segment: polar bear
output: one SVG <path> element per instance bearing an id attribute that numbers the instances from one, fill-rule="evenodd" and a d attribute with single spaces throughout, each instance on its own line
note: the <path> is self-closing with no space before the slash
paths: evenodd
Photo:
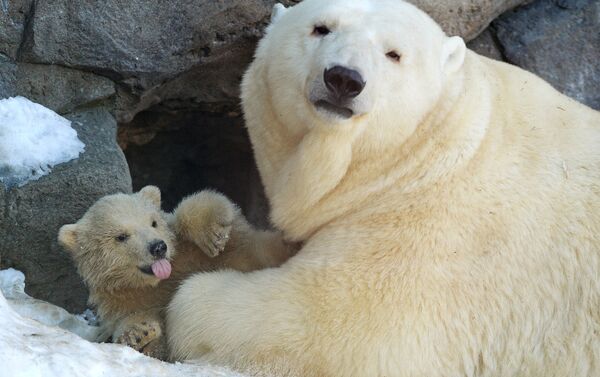
<path id="1" fill-rule="evenodd" d="M 206 190 L 186 197 L 171 214 L 160 210 L 161 192 L 156 186 L 146 186 L 137 193 L 108 195 L 98 200 L 76 224 L 68 224 L 61 227 L 58 240 L 70 254 L 79 272 L 90 291 L 89 303 L 97 308 L 102 324 L 99 342 L 111 337 L 117 343 L 125 344 L 148 355 L 163 359 L 167 359 L 166 340 L 163 334 L 163 312 L 176 288 L 184 278 L 195 272 L 227 268 L 246 271 L 279 265 L 294 253 L 294 245 L 283 242 L 279 232 L 258 230 L 248 223 L 240 211 L 228 198 L 217 192 Z"/>
<path id="2" fill-rule="evenodd" d="M 242 83 L 243 108 L 258 167 L 271 205 L 271 220 L 289 239 L 304 242 L 301 251 L 280 267 L 246 274 L 231 271 L 199 274 L 184 282 L 168 308 L 169 341 L 175 358 L 205 360 L 253 370 L 276 370 L 285 375 L 359 377 L 446 376 L 600 376 L 600 114 L 560 94 L 541 79 L 514 66 L 484 58 L 467 49 L 460 37 L 447 37 L 433 20 L 415 7 L 400 0 L 306 0 L 288 10 L 279 5 Z"/>

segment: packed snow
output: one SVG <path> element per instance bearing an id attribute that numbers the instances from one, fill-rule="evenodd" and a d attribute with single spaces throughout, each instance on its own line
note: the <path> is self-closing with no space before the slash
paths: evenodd
<path id="1" fill-rule="evenodd" d="M 0 100 L 0 180 L 6 187 L 21 186 L 32 180 L 38 179 L 42 176 L 48 174 L 53 166 L 75 159 L 84 151 L 85 144 L 79 140 L 76 132 L 71 126 L 71 122 L 47 108 L 22 97 L 14 97 Z"/>
<path id="2" fill-rule="evenodd" d="M 75 333 L 83 338 L 91 341 L 95 340 L 99 334 L 99 327 L 94 326 L 90 326 L 83 316 L 76 316 L 69 313 L 64 309 L 44 301 L 35 299 L 29 296 L 24 292 L 25 284 L 25 278 L 22 272 L 12 269 L 8 269 L 0 271 L 0 288 L 9 305 L 15 312 L 24 317 L 31 318 L 49 326 L 57 326 L 61 328 Z"/>
<path id="3" fill-rule="evenodd" d="M 92 343 L 67 330 L 78 332 L 85 337 L 93 337 L 95 327 L 87 325 L 84 320 L 70 314 L 58 307 L 30 297 L 24 292 L 24 275 L 18 271 L 10 269 L 0 271 L 0 377 L 93 377 L 108 376 L 123 377 L 127 376 L 198 377 L 244 377 L 225 368 L 188 363 L 168 363 L 147 357 L 126 346 L 103 343 Z"/>

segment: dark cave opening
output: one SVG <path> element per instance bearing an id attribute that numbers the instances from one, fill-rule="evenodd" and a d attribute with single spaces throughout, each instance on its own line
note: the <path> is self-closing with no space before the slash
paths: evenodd
<path id="1" fill-rule="evenodd" d="M 268 227 L 268 205 L 255 163 L 249 138 L 241 116 L 192 111 L 166 113 L 157 111 L 146 111 L 137 115 L 131 123 L 120 125 L 118 139 L 119 143 L 124 151 L 130 169 L 134 192 L 147 185 L 157 185 L 161 190 L 164 210 L 170 211 L 187 195 L 205 189 L 214 189 L 226 195 L 239 206 L 250 222 L 262 228 Z"/>

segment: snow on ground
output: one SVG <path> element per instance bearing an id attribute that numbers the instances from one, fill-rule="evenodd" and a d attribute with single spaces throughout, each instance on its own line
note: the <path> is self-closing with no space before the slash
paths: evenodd
<path id="1" fill-rule="evenodd" d="M 15 312 L 24 317 L 34 319 L 48 326 L 57 326 L 61 328 L 75 333 L 85 339 L 92 341 L 96 339 L 99 334 L 99 328 L 94 326 L 89 326 L 82 316 L 76 316 L 69 313 L 64 309 L 44 301 L 35 299 L 29 296 L 24 292 L 25 284 L 25 278 L 22 272 L 12 269 L 8 269 L 0 271 L 0 289 L 9 304 Z"/>
<path id="2" fill-rule="evenodd" d="M 226 369 L 205 365 L 187 364 L 171 364 L 147 357 L 130 348 L 121 345 L 92 343 L 67 330 L 58 327 L 71 315 L 51 304 L 40 305 L 41 301 L 33 299 L 24 293 L 23 273 L 12 269 L 0 271 L 0 377 L 123 377 L 128 376 L 139 377 L 243 377 Z M 80 323 L 75 329 L 89 327 L 84 323 Z M 29 314 L 37 319 L 30 319 Z"/>
<path id="3" fill-rule="evenodd" d="M 78 139 L 76 131 L 71 128 L 71 122 L 48 109 L 23 97 L 13 97 L 0 100 L 0 182 L 9 187 L 16 185 L 21 186 L 31 180 L 38 179 L 42 176 L 48 174 L 53 166 L 77 158 L 84 149 L 85 145 Z"/>

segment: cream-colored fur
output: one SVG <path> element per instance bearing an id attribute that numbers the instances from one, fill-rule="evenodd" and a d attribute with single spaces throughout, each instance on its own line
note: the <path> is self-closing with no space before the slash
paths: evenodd
<path id="1" fill-rule="evenodd" d="M 103 328 L 103 339 L 112 336 L 114 341 L 129 345 L 152 356 L 163 358 L 167 357 L 163 333 L 163 311 L 176 288 L 186 276 L 194 272 L 228 268 L 244 271 L 279 265 L 291 255 L 293 247 L 283 242 L 279 232 L 255 230 L 245 219 L 238 209 L 224 196 L 215 192 L 205 191 L 193 195 L 183 200 L 172 214 L 160 211 L 160 190 L 148 185 L 136 194 L 119 194 L 106 196 L 93 205 L 77 223 L 63 226 L 59 233 L 59 241 L 71 254 L 79 272 L 90 290 L 89 303 L 97 307 Z M 171 260 L 172 272 L 169 278 L 161 281 L 151 273 L 143 273 L 140 268 L 151 264 L 154 260 L 148 249 L 149 245 L 158 240 L 163 240 L 167 245 L 167 259 Z M 116 238 L 123 233 L 128 238 L 122 242 Z"/>
<path id="2" fill-rule="evenodd" d="M 484 58 L 466 49 L 458 38 L 447 38 L 431 19 L 401 0 L 306 0 L 287 11 L 279 7 L 243 81 L 242 102 L 256 159 L 272 208 L 272 220 L 288 238 L 305 242 L 302 250 L 281 267 L 246 274 L 230 271 L 197 274 L 185 281 L 170 304 L 167 316 L 168 337 L 174 358 L 206 360 L 252 370 L 302 376 L 380 377 L 521 376 L 551 377 L 600 376 L 600 114 L 558 93 L 541 79 L 518 68 Z M 360 69 L 368 84 L 358 98 L 369 111 L 345 121 L 316 110 L 306 97 L 311 85 L 328 65 L 341 64 Z M 317 25 L 326 25 L 332 33 L 317 39 L 311 31 Z M 384 55 L 391 49 L 401 54 L 401 62 L 392 62 Z"/>

